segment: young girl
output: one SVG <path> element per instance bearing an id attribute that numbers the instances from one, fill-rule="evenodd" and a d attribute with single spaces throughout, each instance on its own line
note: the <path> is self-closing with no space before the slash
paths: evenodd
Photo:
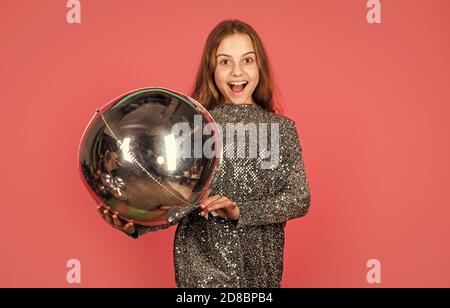
<path id="1" fill-rule="evenodd" d="M 310 191 L 302 158 L 302 151 L 294 121 L 275 113 L 272 95 L 272 81 L 269 62 L 261 40 L 255 30 L 247 24 L 236 20 L 222 21 L 212 30 L 207 39 L 192 96 L 207 108 L 215 120 L 224 129 L 221 137 L 225 140 L 227 123 L 260 124 L 277 124 L 279 128 L 279 138 L 268 141 L 273 146 L 279 142 L 278 162 L 271 168 L 262 168 L 262 157 L 229 157 L 223 155 L 211 186 L 209 195 L 196 210 L 191 212 L 180 220 L 162 226 L 148 227 L 124 223 L 112 212 L 99 210 L 102 217 L 113 226 L 136 238 L 148 232 L 167 228 L 178 223 L 174 244 L 174 260 L 177 287 L 280 287 L 283 269 L 284 235 L 286 221 L 306 214 L 310 205 Z M 250 142 L 245 142 L 245 149 L 247 154 Z"/>

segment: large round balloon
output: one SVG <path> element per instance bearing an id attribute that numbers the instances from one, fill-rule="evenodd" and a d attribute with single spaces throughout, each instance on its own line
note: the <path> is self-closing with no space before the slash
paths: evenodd
<path id="1" fill-rule="evenodd" d="M 207 196 L 208 189 L 219 160 L 221 148 L 219 131 L 212 118 L 205 108 L 189 96 L 164 88 L 144 88 L 123 95 L 97 110 L 84 132 L 79 149 L 79 163 L 83 181 L 98 205 L 116 212 L 125 220 L 148 226 L 166 224 L 185 215 Z"/>

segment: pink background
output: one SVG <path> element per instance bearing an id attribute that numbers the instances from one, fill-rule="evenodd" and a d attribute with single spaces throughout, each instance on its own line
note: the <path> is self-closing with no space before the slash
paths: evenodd
<path id="1" fill-rule="evenodd" d="M 0 287 L 56 286 L 113 287 L 175 287 L 172 257 L 172 244 L 175 228 L 146 235 L 139 240 L 133 240 L 105 225 L 95 211 L 95 204 L 82 184 L 77 167 L 77 147 L 84 128 L 96 109 L 123 92 L 146 86 L 163 86 L 188 93 L 192 85 L 206 36 L 217 23 L 226 18 L 238 18 L 251 24 L 261 36 L 267 48 L 282 96 L 285 113 L 297 122 L 312 195 L 311 209 L 307 217 L 288 222 L 283 287 L 387 287 L 450 286 L 450 199 L 449 195 L 450 27 L 448 0 L 382 1 L 382 24 L 369 24 L 366 20 L 366 0 L 250 1 L 191 1 L 105 0 L 81 1 L 81 24 L 67 24 L 65 0 L 24 1 L 7 0 L 0 2 L 0 87 L 2 150 L 0 160 L 1 221 Z M 366 262 L 373 258 L 381 261 L 382 285 L 371 285 L 366 280 Z M 81 261 L 81 286 L 66 283 L 66 261 L 73 258 Z"/>

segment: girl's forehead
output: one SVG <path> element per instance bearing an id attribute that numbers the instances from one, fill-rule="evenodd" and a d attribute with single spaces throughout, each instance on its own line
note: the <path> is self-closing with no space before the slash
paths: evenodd
<path id="1" fill-rule="evenodd" d="M 238 55 L 254 51 L 253 43 L 249 35 L 245 34 L 239 34 L 235 34 L 227 36 L 223 38 L 218 47 L 216 53 L 216 55 L 222 54 L 231 56 L 235 54 Z"/>

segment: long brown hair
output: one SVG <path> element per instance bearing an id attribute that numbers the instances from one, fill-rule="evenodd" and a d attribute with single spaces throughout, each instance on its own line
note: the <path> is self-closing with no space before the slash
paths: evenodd
<path id="1" fill-rule="evenodd" d="M 236 34 L 247 34 L 251 39 L 254 46 L 259 73 L 259 82 L 252 94 L 253 101 L 268 111 L 275 112 L 279 110 L 275 108 L 274 95 L 274 87 L 271 67 L 264 47 L 262 41 L 257 33 L 250 25 L 238 20 L 224 20 L 217 25 L 209 34 L 206 41 L 196 79 L 191 95 L 192 97 L 208 109 L 210 109 L 219 104 L 223 103 L 223 97 L 215 82 L 214 74 L 216 66 L 216 52 L 221 42 L 226 36 Z"/>

